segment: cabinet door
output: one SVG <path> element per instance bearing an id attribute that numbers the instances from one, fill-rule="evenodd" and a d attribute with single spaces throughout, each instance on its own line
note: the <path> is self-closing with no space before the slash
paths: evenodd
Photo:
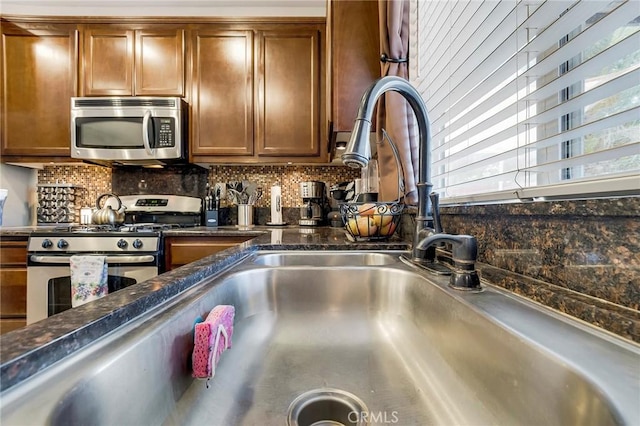
<path id="1" fill-rule="evenodd" d="M 381 76 L 379 31 L 378 20 L 378 7 L 377 2 L 367 1 L 334 1 L 329 2 L 329 22 L 332 58 L 331 63 L 332 97 L 331 118 L 333 125 L 333 130 L 339 132 L 351 132 L 362 95 L 371 84 Z"/>
<path id="2" fill-rule="evenodd" d="M 83 87 L 85 96 L 137 95 L 154 96 L 184 96 L 184 66 L 185 60 L 184 29 L 158 30 L 143 29 L 139 30 L 116 28 L 89 28 L 84 32 L 83 55 Z"/>
<path id="3" fill-rule="evenodd" d="M 253 31 L 234 31 L 199 30 L 194 32 L 192 43 L 193 55 L 192 134 L 191 152 L 196 162 L 199 156 L 251 156 L 253 152 L 253 129 L 254 125 L 253 106 Z"/>
<path id="4" fill-rule="evenodd" d="M 26 325 L 26 295 L 27 273 L 26 265 L 27 253 L 27 237 L 4 237 L 0 243 L 0 334 L 1 334 Z"/>
<path id="5" fill-rule="evenodd" d="M 83 56 L 83 84 L 85 96 L 97 96 L 134 95 L 134 31 L 118 29 L 90 29 L 84 31 Z"/>
<path id="6" fill-rule="evenodd" d="M 258 119 L 256 143 L 258 156 L 320 156 L 320 92 L 321 88 L 320 73 L 320 32 L 314 29 L 306 30 L 284 31 L 273 30 L 261 32 L 259 45 L 259 56 L 257 94 L 257 115 Z"/>
<path id="7" fill-rule="evenodd" d="M 70 157 L 70 97 L 76 96 L 78 52 L 77 44 L 78 37 L 75 27 L 62 25 L 23 25 L 19 28 L 3 21 L 2 36 L 2 113 L 1 150 L 3 156 L 39 156 Z"/>
<path id="8" fill-rule="evenodd" d="M 228 249 L 255 237 L 249 236 L 213 236 L 177 237 L 167 237 L 165 241 L 165 269 L 168 271 L 210 255 Z"/>
<path id="9" fill-rule="evenodd" d="M 185 61 L 184 30 L 140 30 L 135 32 L 135 94 L 149 96 L 184 96 L 184 65 Z"/>

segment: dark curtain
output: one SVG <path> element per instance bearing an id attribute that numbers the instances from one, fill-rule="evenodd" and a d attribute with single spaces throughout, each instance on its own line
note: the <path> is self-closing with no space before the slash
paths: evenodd
<path id="1" fill-rule="evenodd" d="M 416 187 L 418 159 L 418 141 L 413 111 L 402 95 L 394 92 L 388 92 L 379 99 L 377 114 L 378 141 L 382 140 L 381 128 L 385 129 L 398 148 L 400 159 L 404 167 L 405 195 L 405 204 L 417 204 L 417 192 Z M 379 0 L 379 14 L 381 61 L 381 76 L 396 76 L 408 79 L 409 13 L 409 0 Z M 392 151 L 386 141 L 377 145 L 380 179 L 380 200 L 390 201 L 398 198 L 398 172 Z"/>

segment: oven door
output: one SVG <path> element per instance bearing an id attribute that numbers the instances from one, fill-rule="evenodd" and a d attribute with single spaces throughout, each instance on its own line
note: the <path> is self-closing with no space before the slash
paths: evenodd
<path id="1" fill-rule="evenodd" d="M 39 255 L 33 254 L 28 257 L 27 278 L 27 325 L 71 308 L 71 288 L 69 260 L 70 255 Z M 118 255 L 116 256 L 107 256 L 109 294 L 121 289 L 157 276 L 159 272 L 157 255 Z"/>

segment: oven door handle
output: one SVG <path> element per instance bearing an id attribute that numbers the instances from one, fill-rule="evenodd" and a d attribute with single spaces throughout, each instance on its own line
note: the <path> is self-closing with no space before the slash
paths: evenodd
<path id="1" fill-rule="evenodd" d="M 151 255 L 134 255 L 132 256 L 122 255 L 116 256 L 106 256 L 107 263 L 131 264 L 136 263 L 147 263 L 152 262 L 156 259 Z M 66 264 L 70 264 L 70 256 L 47 256 L 31 255 L 30 258 L 31 262 L 36 263 L 43 263 Z"/>

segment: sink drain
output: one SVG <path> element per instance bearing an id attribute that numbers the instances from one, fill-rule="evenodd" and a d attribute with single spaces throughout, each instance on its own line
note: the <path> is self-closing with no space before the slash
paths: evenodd
<path id="1" fill-rule="evenodd" d="M 365 426 L 369 424 L 368 419 L 368 410 L 365 404 L 359 398 L 352 394 L 338 389 L 323 388 L 306 392 L 295 399 L 290 405 L 287 422 L 288 426 Z"/>

